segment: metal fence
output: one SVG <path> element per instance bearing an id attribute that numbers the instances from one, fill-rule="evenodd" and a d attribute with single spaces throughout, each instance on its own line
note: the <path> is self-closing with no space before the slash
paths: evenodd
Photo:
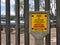
<path id="1" fill-rule="evenodd" d="M 29 0 L 24 0 L 24 37 L 25 41 L 24 45 L 29 45 Z M 16 36 L 15 34 L 16 39 L 15 41 L 16 43 L 16 45 L 20 45 L 20 0 L 15 0 L 15 11 L 16 23 L 16 34 L 15 32 Z M 10 0 L 6 0 L 6 45 L 11 45 L 11 37 L 10 24 Z M 46 11 L 50 11 L 50 0 L 45 0 L 45 9 Z M 46 45 L 51 45 L 50 41 L 51 39 L 50 37 L 51 33 L 50 35 L 51 31 L 50 30 L 50 33 L 46 36 Z M 34 0 L 35 4 L 34 2 L 35 6 L 35 11 L 39 11 L 39 1 L 41 0 L 36 1 L 38 0 Z M 2 36 L 1 31 L 1 27 L 2 29 L 1 22 L 1 3 L 0 5 L 0 45 L 1 45 L 1 34 Z M 1 2 L 1 0 L 0 0 L 0 4 Z"/>

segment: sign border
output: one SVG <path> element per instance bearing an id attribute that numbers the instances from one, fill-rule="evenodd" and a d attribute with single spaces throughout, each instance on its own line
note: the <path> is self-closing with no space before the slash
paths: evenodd
<path id="1" fill-rule="evenodd" d="M 37 38 L 41 37 L 41 38 L 48 34 L 49 33 L 50 23 L 50 15 L 49 11 L 32 11 L 30 12 L 29 13 L 29 33 L 33 35 L 33 36 Z M 45 12 L 48 16 L 48 26 L 47 30 L 49 31 L 45 32 L 34 32 L 30 31 L 32 30 L 31 24 L 32 26 L 31 22 L 32 22 L 31 18 L 32 19 L 31 17 L 32 13 L 44 13 L 45 15 Z M 37 34 L 38 36 L 38 37 L 36 36 Z M 39 35 L 40 35 L 41 36 L 39 36 Z"/>

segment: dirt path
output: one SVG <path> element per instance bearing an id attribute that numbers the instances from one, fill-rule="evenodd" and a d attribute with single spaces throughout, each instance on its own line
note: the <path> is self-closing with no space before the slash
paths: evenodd
<path id="1" fill-rule="evenodd" d="M 51 45 L 56 45 L 56 30 L 57 29 L 53 28 L 51 30 Z M 2 41 L 2 45 L 6 45 L 6 35 L 3 31 L 2 33 L 2 37 L 1 35 Z M 15 34 L 11 34 L 11 45 L 15 45 Z M 20 45 L 24 45 L 24 34 L 20 34 Z M 30 36 L 30 45 L 34 45 L 35 43 L 34 38 L 31 34 Z"/>

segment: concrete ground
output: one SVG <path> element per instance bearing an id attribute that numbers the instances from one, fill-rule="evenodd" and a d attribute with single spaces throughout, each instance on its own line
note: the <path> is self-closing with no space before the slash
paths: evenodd
<path id="1" fill-rule="evenodd" d="M 52 28 L 51 31 L 51 45 L 56 45 L 56 28 Z M 6 34 L 3 30 L 2 33 L 1 37 L 2 39 L 1 38 L 2 44 L 2 45 L 6 45 Z M 11 45 L 15 45 L 15 33 L 11 33 Z M 20 34 L 20 45 L 24 45 L 24 34 Z M 31 34 L 30 36 L 30 45 L 35 45 L 35 41 L 33 36 Z M 45 44 L 44 43 L 44 45 L 45 45 Z"/>

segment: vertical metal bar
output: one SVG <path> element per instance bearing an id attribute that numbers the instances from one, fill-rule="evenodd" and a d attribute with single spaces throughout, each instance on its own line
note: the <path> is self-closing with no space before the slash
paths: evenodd
<path id="1" fill-rule="evenodd" d="M 60 45 L 60 0 L 56 0 L 56 11 L 57 15 L 56 20 L 56 38 L 57 40 L 56 43 L 57 41 L 56 45 Z"/>
<path id="2" fill-rule="evenodd" d="M 45 0 L 45 9 L 46 11 L 50 11 L 50 0 Z"/>
<path id="3" fill-rule="evenodd" d="M 42 42 L 44 42 L 43 38 L 41 39 L 35 39 L 35 45 L 43 45 L 44 43 Z M 34 0 L 35 7 L 35 11 L 39 11 L 39 4 L 40 0 L 36 1 L 38 0 Z"/>
<path id="4" fill-rule="evenodd" d="M 15 9 L 16 21 L 16 45 L 20 45 L 20 0 L 15 0 Z"/>
<path id="5" fill-rule="evenodd" d="M 24 29 L 25 29 L 24 31 L 25 35 L 24 33 L 25 41 L 25 45 L 29 45 L 29 0 L 24 0 L 24 22 L 25 20 L 24 25 Z"/>
<path id="6" fill-rule="evenodd" d="M 39 0 L 37 1 L 38 0 L 34 0 L 35 10 L 35 11 L 39 11 Z"/>
<path id="7" fill-rule="evenodd" d="M 1 45 L 1 0 L 0 1 L 0 45 Z"/>
<path id="8" fill-rule="evenodd" d="M 46 45 L 50 45 L 51 44 L 50 41 L 51 29 L 49 27 L 49 34 L 47 34 L 46 39 Z M 45 0 L 45 11 L 49 11 L 50 13 L 50 0 Z"/>
<path id="9" fill-rule="evenodd" d="M 10 0 L 6 0 L 6 45 L 10 45 Z"/>

